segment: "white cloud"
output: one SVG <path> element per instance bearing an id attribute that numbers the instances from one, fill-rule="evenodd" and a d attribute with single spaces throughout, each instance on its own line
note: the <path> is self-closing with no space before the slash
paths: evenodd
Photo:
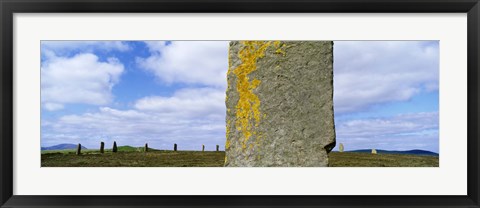
<path id="1" fill-rule="evenodd" d="M 364 136 L 379 135 L 402 134 L 425 130 L 438 129 L 438 113 L 434 112 L 430 112 L 426 113 L 419 113 L 401 114 L 393 117 L 385 118 L 356 119 L 343 122 L 336 127 L 342 131 L 338 132 L 339 137 L 340 136 L 348 137 L 353 136 Z"/>
<path id="2" fill-rule="evenodd" d="M 142 68 L 153 73 L 160 80 L 165 83 L 170 84 L 174 83 L 199 84 L 210 86 L 226 88 L 226 73 L 228 69 L 228 42 L 224 41 L 173 41 L 169 43 L 162 41 L 155 42 L 150 41 L 146 43 L 151 53 L 150 57 L 144 58 L 137 57 L 137 63 Z"/>
<path id="3" fill-rule="evenodd" d="M 60 110 L 64 108 L 64 105 L 62 104 L 55 103 L 51 103 L 45 102 L 47 103 L 43 103 L 43 107 L 47 110 L 49 111 L 53 111 Z"/>
<path id="4" fill-rule="evenodd" d="M 438 112 L 423 112 L 417 113 L 402 114 L 390 117 L 374 118 L 355 119 L 343 121 L 337 121 L 336 128 L 337 143 L 344 143 L 348 150 L 361 149 L 369 149 L 374 148 L 392 150 L 406 150 L 420 148 L 438 152 L 438 129 L 439 127 Z"/>
<path id="5" fill-rule="evenodd" d="M 399 101 L 407 101 L 420 92 L 438 90 L 439 70 L 439 61 L 438 42 L 434 41 L 336 41 L 334 44 L 334 92 L 335 113 L 353 112 L 365 110 L 376 104 Z"/>
<path id="6" fill-rule="evenodd" d="M 175 116 L 188 117 L 218 116 L 224 117 L 226 109 L 225 102 L 225 91 L 220 89 L 206 88 L 189 88 L 176 91 L 172 97 L 166 97 L 154 96 L 142 98 L 135 103 L 135 108 L 139 110 L 150 111 L 165 114 L 174 114 Z"/>
<path id="7" fill-rule="evenodd" d="M 78 54 L 70 58 L 51 56 L 41 64 L 41 94 L 43 107 L 47 110 L 58 110 L 63 108 L 63 104 L 70 103 L 79 103 L 97 105 L 104 105 L 110 103 L 112 99 L 111 89 L 119 80 L 120 76 L 124 70 L 124 66 L 115 58 L 110 58 L 105 62 L 101 62 L 96 55 L 87 53 Z"/>
<path id="8" fill-rule="evenodd" d="M 41 41 L 42 51 L 54 51 L 57 55 L 65 53 L 74 50 L 78 50 L 84 52 L 91 52 L 94 50 L 98 50 L 109 51 L 114 50 L 123 51 L 127 51 L 131 49 L 129 45 L 125 42 L 119 41 Z"/>
<path id="9" fill-rule="evenodd" d="M 147 45 L 147 49 L 148 47 L 150 53 L 158 53 L 166 47 L 167 47 L 167 41 L 145 41 L 143 42 Z"/>
<path id="10" fill-rule="evenodd" d="M 134 105 L 135 109 L 124 110 L 102 107 L 96 112 L 61 116 L 57 121 L 42 121 L 45 125 L 42 132 L 42 146 L 48 146 L 59 142 L 66 143 L 76 143 L 80 142 L 87 147 L 97 148 L 99 141 L 110 143 L 116 140 L 119 145 L 126 145 L 141 146 L 147 141 L 152 148 L 170 149 L 174 142 L 178 144 L 180 149 L 199 149 L 203 143 L 209 150 L 213 150 L 217 144 L 223 148 L 225 141 L 225 119 L 224 90 L 207 88 L 199 89 L 183 89 L 178 91 L 171 97 L 147 97 L 137 100 Z"/>

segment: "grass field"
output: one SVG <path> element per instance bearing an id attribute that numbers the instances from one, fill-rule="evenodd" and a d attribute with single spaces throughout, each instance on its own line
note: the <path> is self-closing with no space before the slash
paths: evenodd
<path id="1" fill-rule="evenodd" d="M 375 155 L 368 153 L 344 152 L 331 152 L 329 155 L 329 162 L 331 167 L 439 167 L 439 156 L 422 156 L 418 155 L 396 154 L 379 154 Z"/>
<path id="2" fill-rule="evenodd" d="M 44 153 L 42 151 L 41 161 L 42 167 L 222 167 L 224 163 L 225 152 L 214 152 L 208 151 L 204 152 L 194 151 L 175 151 L 151 150 L 147 153 L 138 151 L 121 151 L 120 147 L 118 152 L 114 153 L 107 149 L 104 154 L 100 154 L 98 151 L 82 151 L 82 155 L 76 155 L 74 151 L 68 151 Z"/>
<path id="3" fill-rule="evenodd" d="M 75 150 L 47 151 L 42 151 L 41 160 L 42 167 L 223 167 L 225 154 L 223 151 L 218 152 L 208 151 L 204 152 L 196 151 L 181 151 L 151 150 L 147 153 L 143 152 L 143 148 L 127 147 L 119 147 L 119 152 L 114 153 L 107 149 L 104 154 L 100 154 L 97 150 L 82 150 L 82 155 L 76 155 Z M 407 155 L 393 154 L 381 154 L 373 155 L 369 153 L 335 152 L 331 152 L 329 156 L 330 166 L 335 167 L 438 167 L 439 162 L 438 157 L 428 156 Z"/>

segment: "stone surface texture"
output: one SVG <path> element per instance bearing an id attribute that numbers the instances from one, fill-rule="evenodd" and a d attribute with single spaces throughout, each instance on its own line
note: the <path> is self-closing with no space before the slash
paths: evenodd
<path id="1" fill-rule="evenodd" d="M 328 154 L 335 145 L 335 136 L 333 102 L 333 41 L 231 41 L 229 51 L 229 68 L 227 76 L 228 83 L 226 102 L 227 111 L 226 122 L 226 151 L 225 166 L 236 167 L 269 167 L 273 166 L 290 167 L 319 167 L 328 166 Z"/>

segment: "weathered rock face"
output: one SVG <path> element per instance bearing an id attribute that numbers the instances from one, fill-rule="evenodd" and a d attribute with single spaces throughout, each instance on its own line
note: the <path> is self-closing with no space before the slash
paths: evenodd
<path id="1" fill-rule="evenodd" d="M 225 166 L 249 167 L 254 166 L 260 167 L 279 166 L 328 166 L 328 154 L 335 145 L 335 137 L 333 103 L 333 41 L 231 41 L 229 52 L 229 63 L 227 96 L 226 100 L 227 114 L 226 120 L 227 126 L 226 157 Z"/>

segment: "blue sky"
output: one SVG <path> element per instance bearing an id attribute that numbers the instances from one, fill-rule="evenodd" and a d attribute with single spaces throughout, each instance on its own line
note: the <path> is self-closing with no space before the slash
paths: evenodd
<path id="1" fill-rule="evenodd" d="M 199 150 L 204 143 L 207 150 L 214 150 L 217 143 L 223 149 L 225 142 L 225 106 L 226 74 L 228 67 L 228 42 L 224 41 L 41 41 L 41 48 L 41 121 L 41 146 L 50 146 L 62 143 L 80 143 L 88 148 L 98 148 L 100 141 L 105 141 L 108 147 L 115 141 L 120 145 L 142 146 L 147 141 L 152 148 L 171 149 L 174 143 L 178 144 L 180 150 Z M 439 60 L 439 41 L 334 41 L 334 101 L 337 143 L 343 143 L 346 150 L 373 148 L 395 150 L 422 149 L 438 152 L 439 148 L 438 134 Z"/>

